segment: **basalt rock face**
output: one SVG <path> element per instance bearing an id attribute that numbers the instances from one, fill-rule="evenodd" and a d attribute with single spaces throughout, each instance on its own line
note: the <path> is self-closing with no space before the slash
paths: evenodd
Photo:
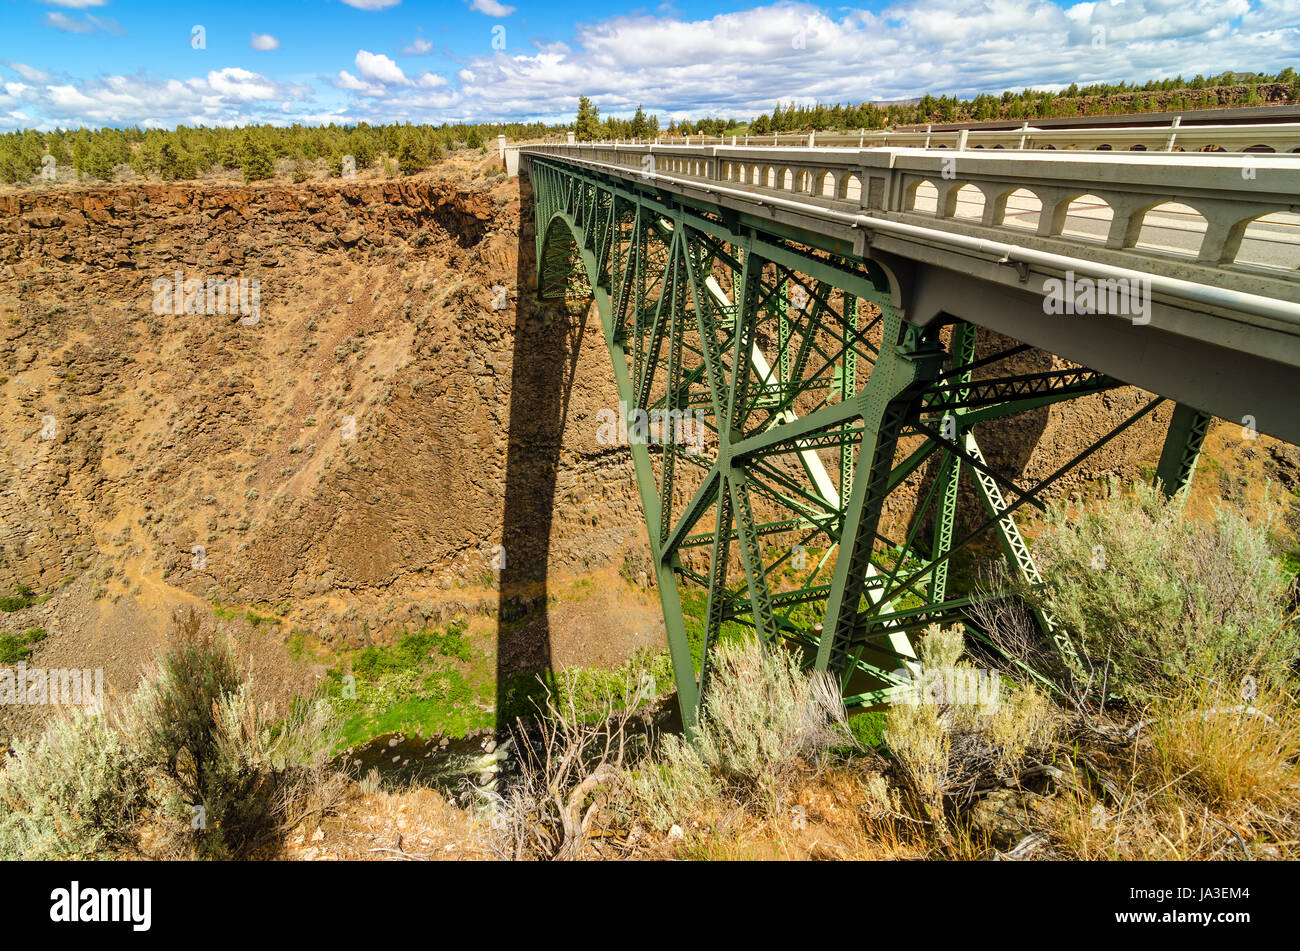
<path id="1" fill-rule="evenodd" d="M 121 606 L 182 600 L 290 604 L 290 622 L 334 644 L 356 644 L 466 613 L 536 611 L 547 595 L 547 578 L 616 569 L 645 536 L 627 451 L 597 441 L 597 412 L 618 402 L 597 317 L 538 305 L 534 298 L 531 217 L 516 181 L 486 176 L 487 164 L 463 176 L 288 186 L 146 185 L 0 193 L 0 589 L 20 583 L 48 592 L 72 577 L 100 607 L 52 619 L 124 638 Z M 1125 389 L 986 428 L 980 438 L 989 463 L 1011 476 L 1043 477 L 1140 404 L 1143 394 Z M 1129 476 L 1155 461 L 1164 412 L 1110 444 L 1057 490 L 1067 491 L 1110 471 Z M 905 525 L 916 496 L 911 483 L 885 507 L 885 531 Z M 1024 370 L 1044 370 L 1057 362 L 1047 353 L 1021 355 Z M 233 282 L 224 298 L 208 292 L 209 282 Z M 573 636 L 584 645 L 603 635 L 586 627 Z"/>
<path id="2" fill-rule="evenodd" d="M 590 326 L 579 336 L 565 314 L 539 310 L 520 271 L 519 198 L 516 182 L 476 174 L 474 181 L 436 178 L 292 186 L 151 185 L 0 194 L 0 589 L 20 582 L 42 592 L 90 572 L 102 598 L 147 598 L 149 587 L 226 602 L 292 602 L 294 622 L 335 643 L 357 643 L 459 614 L 496 611 L 500 597 L 489 587 L 503 560 L 520 580 L 517 611 L 536 607 L 538 579 L 609 564 L 643 533 L 627 454 L 596 443 L 596 411 L 617 402 L 603 340 Z M 506 526 L 508 491 L 529 500 L 520 526 Z M 210 282 L 234 282 L 224 297 L 205 292 Z"/>
<path id="3" fill-rule="evenodd" d="M 107 268 L 148 269 L 178 265 L 279 267 L 287 246 L 326 250 L 385 244 L 387 240 L 418 241 L 436 236 L 449 237 L 462 248 L 476 247 L 490 227 L 494 207 L 487 194 L 443 182 L 415 180 L 298 188 L 230 187 L 205 189 L 189 185 L 145 185 L 87 190 L 0 195 L 0 269 L 6 277 L 33 277 L 64 266 L 83 273 Z"/>

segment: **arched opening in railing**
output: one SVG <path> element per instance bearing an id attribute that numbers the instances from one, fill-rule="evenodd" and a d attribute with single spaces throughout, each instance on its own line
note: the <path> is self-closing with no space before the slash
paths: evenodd
<path id="1" fill-rule="evenodd" d="M 783 190 L 792 190 L 794 187 L 794 170 L 790 168 L 781 169 L 777 187 Z"/>
<path id="2" fill-rule="evenodd" d="M 830 198 L 836 197 L 836 178 L 834 173 L 830 171 L 822 171 L 817 175 L 814 193 L 819 196 Z"/>
<path id="3" fill-rule="evenodd" d="M 1112 151 L 1112 145 L 1103 143 L 1105 144 L 1098 145 L 1095 150 L 1100 151 Z"/>
<path id="4" fill-rule="evenodd" d="M 1108 235 L 1113 217 L 1113 209 L 1105 200 L 1095 195 L 1085 194 L 1072 199 L 1067 206 L 1060 235 L 1066 237 L 1104 243 Z"/>
<path id="5" fill-rule="evenodd" d="M 847 173 L 841 177 L 837 189 L 836 196 L 841 199 L 848 200 L 859 200 L 862 196 L 862 183 L 858 175 L 854 173 Z"/>
<path id="6" fill-rule="evenodd" d="M 1244 149 L 1241 151 L 1248 153 L 1274 153 L 1276 149 L 1264 144 L 1257 144 Z"/>
<path id="7" fill-rule="evenodd" d="M 917 213 L 935 215 L 938 209 L 938 190 L 934 184 L 927 180 L 923 180 L 909 187 L 906 197 L 905 209 Z"/>
<path id="8" fill-rule="evenodd" d="M 986 199 L 984 192 L 974 184 L 966 184 L 958 188 L 951 199 L 952 217 L 962 219 L 981 220 L 985 211 Z"/>
<path id="9" fill-rule="evenodd" d="M 1206 219 L 1193 207 L 1179 202 L 1164 202 L 1146 210 L 1142 218 L 1142 224 L 1133 247 L 1165 253 L 1192 256 L 1198 255 L 1206 230 Z"/>
<path id="10" fill-rule="evenodd" d="M 1001 207 L 1000 224 L 1019 229 L 1034 230 L 1038 228 L 1042 207 L 1041 201 L 1036 194 L 1026 188 L 1019 188 L 1010 191 L 1003 195 L 999 202 Z"/>
<path id="11" fill-rule="evenodd" d="M 1274 212 L 1250 220 L 1245 226 L 1235 260 L 1237 264 L 1295 273 L 1300 270 L 1300 213 Z"/>

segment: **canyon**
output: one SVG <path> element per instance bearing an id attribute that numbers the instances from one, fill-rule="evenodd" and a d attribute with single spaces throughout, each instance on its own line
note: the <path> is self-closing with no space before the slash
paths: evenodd
<path id="1" fill-rule="evenodd" d="M 0 193 L 0 591 L 25 585 L 38 603 L 0 618 L 0 628 L 45 630 L 31 663 L 104 669 L 108 695 L 127 695 L 167 641 L 177 608 L 192 608 L 241 636 L 255 679 L 272 699 L 309 692 L 322 675 L 325 657 L 465 617 L 494 659 L 496 677 L 569 665 L 611 666 L 664 644 L 630 455 L 597 435 L 617 397 L 595 309 L 538 302 L 528 185 L 506 177 L 497 156 L 463 152 L 410 178 L 243 185 L 201 182 L 8 189 Z M 1008 476 L 1042 477 L 1137 407 L 1145 394 L 1127 387 L 990 426 L 981 437 L 990 464 Z M 1134 479 L 1153 467 L 1169 417 L 1167 406 L 1113 442 L 1056 490 L 1068 495 L 1109 474 Z M 155 281 L 256 280 L 259 309 L 157 314 Z M 1295 450 L 1266 440 L 1247 448 L 1273 476 L 1296 477 Z M 29 730 L 36 711 L 0 712 L 0 737 Z M 1226 423 L 1210 442 L 1227 458 L 1242 459 Z M 1031 350 L 1018 359 L 1027 371 L 1061 364 L 1053 355 Z M 884 517 L 906 520 L 908 495 L 901 492 Z"/>

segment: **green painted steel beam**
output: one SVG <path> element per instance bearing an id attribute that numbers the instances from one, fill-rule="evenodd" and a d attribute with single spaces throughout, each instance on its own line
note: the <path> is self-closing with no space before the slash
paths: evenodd
<path id="1" fill-rule="evenodd" d="M 1172 496 L 1190 484 L 1212 417 L 1182 403 L 1175 405 L 1157 468 L 1156 483 L 1167 496 Z"/>
<path id="2" fill-rule="evenodd" d="M 1046 478 L 1022 485 L 987 466 L 970 430 L 979 423 L 1102 392 L 1121 383 L 1085 368 L 999 374 L 990 368 L 1027 349 L 1020 343 L 976 359 L 974 328 L 958 320 L 917 328 L 895 313 L 889 282 L 878 263 L 856 258 L 843 241 L 779 227 L 757 215 L 728 212 L 643 182 L 534 157 L 533 176 L 539 298 L 595 302 L 613 365 L 618 398 L 631 413 L 691 411 L 708 451 L 699 455 L 673 443 L 630 446 L 684 719 L 692 729 L 709 681 L 710 649 L 737 626 L 804 651 L 810 665 L 837 672 L 853 699 L 887 698 L 899 687 L 879 664 L 912 663 L 910 634 L 929 624 L 956 622 L 971 606 L 968 591 L 951 591 L 950 559 L 990 538 L 998 538 L 1013 569 L 1032 579 L 1032 556 L 1012 517 L 1021 505 L 1041 505 L 1045 491 L 1113 432 Z M 1180 462 L 1162 465 L 1161 477 L 1183 470 L 1197 430 L 1177 411 L 1166 454 Z M 969 474 L 985 511 L 969 532 L 958 517 L 959 487 Z M 702 637 L 691 643 L 682 601 L 686 591 L 704 613 L 690 623 Z M 903 514 L 886 505 L 906 491 Z"/>

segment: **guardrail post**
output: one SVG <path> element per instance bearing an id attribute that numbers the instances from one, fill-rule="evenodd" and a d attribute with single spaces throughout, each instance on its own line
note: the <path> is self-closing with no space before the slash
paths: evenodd
<path id="1" fill-rule="evenodd" d="M 1177 130 L 1180 126 L 1181 122 L 1181 116 L 1176 116 L 1172 121 L 1170 127 L 1170 134 L 1166 142 L 1165 151 L 1173 152 L 1177 135 Z"/>

